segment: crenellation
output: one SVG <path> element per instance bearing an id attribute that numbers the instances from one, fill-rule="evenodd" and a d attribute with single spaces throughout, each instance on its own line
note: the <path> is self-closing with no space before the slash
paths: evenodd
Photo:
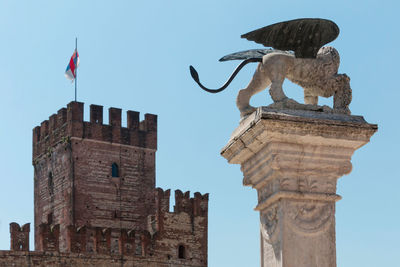
<path id="1" fill-rule="evenodd" d="M 208 217 L 208 209 L 209 193 L 203 194 L 198 192 L 194 193 L 194 197 L 190 198 L 190 190 L 184 193 L 179 189 L 175 191 L 175 201 L 174 210 L 172 213 L 178 214 L 184 212 L 192 216 L 199 216 Z M 157 217 L 161 218 L 163 213 L 169 213 L 170 207 L 170 189 L 164 191 L 164 190 L 160 188 L 155 188 L 155 197 Z"/>
<path id="2" fill-rule="evenodd" d="M 40 140 L 44 140 L 48 135 L 49 132 L 48 131 L 49 122 L 50 121 L 46 120 L 42 122 L 40 128 Z"/>
<path id="3" fill-rule="evenodd" d="M 121 229 L 120 248 L 121 254 L 126 255 L 134 255 L 136 250 L 135 237 L 135 231 L 133 230 Z"/>
<path id="4" fill-rule="evenodd" d="M 13 222 L 11 223 L 10 224 L 10 242 L 11 240 L 10 250 L 15 251 L 29 251 L 29 239 L 30 227 L 30 223 L 25 223 L 22 227 L 17 223 Z"/>
<path id="5" fill-rule="evenodd" d="M 102 125 L 103 123 L 103 106 L 99 105 L 90 104 L 90 123 L 94 124 L 98 124 Z"/>
<path id="6" fill-rule="evenodd" d="M 33 154 L 34 158 L 48 152 L 48 148 L 53 146 L 60 142 L 72 137 L 84 138 L 107 142 L 148 148 L 153 149 L 157 149 L 157 116 L 152 114 L 145 114 L 145 119 L 139 122 L 139 112 L 133 111 L 127 111 L 127 127 L 122 127 L 121 114 L 121 109 L 117 108 L 109 108 L 109 124 L 103 124 L 103 106 L 97 105 L 90 105 L 90 122 L 83 121 L 84 109 L 84 104 L 80 102 L 70 102 L 67 107 L 59 110 L 57 114 L 53 114 L 49 119 L 42 122 L 40 126 L 34 128 L 33 133 Z"/>
<path id="7" fill-rule="evenodd" d="M 86 233 L 86 237 L 85 242 L 86 240 L 86 244 L 85 248 L 86 252 L 91 253 L 96 253 L 96 228 L 92 227 L 86 227 L 85 225 Z"/>
<path id="8" fill-rule="evenodd" d="M 156 206 L 156 210 L 159 212 L 169 212 L 170 202 L 170 189 L 164 191 L 162 188 L 156 188 L 155 191 Z"/>
<path id="9" fill-rule="evenodd" d="M 104 228 L 96 227 L 96 252 L 100 254 L 109 254 L 111 250 L 111 229 L 109 228 Z"/>
<path id="10" fill-rule="evenodd" d="M 130 129 L 135 130 L 139 128 L 139 124 L 140 120 L 139 119 L 140 113 L 136 111 L 129 111 L 131 110 L 127 111 L 127 128 Z"/>
<path id="11" fill-rule="evenodd" d="M 111 128 L 111 138 L 112 138 L 111 142 L 116 143 L 121 143 L 121 109 L 117 108 L 109 108 L 109 124 Z"/>
<path id="12" fill-rule="evenodd" d="M 207 232 L 202 221 L 195 220 L 196 228 L 195 232 L 181 233 L 178 241 L 174 233 L 175 222 L 186 224 L 190 223 L 190 217 L 188 214 L 182 215 L 172 213 L 168 213 L 167 222 L 167 229 L 163 232 L 157 232 L 153 234 L 146 230 L 137 230 L 121 228 L 106 228 L 87 226 L 77 227 L 71 225 L 67 227 L 67 239 L 68 249 L 64 253 L 89 253 L 94 257 L 97 255 L 118 255 L 146 257 L 165 258 L 171 259 L 173 257 L 178 258 L 175 254 L 179 245 L 184 245 L 192 254 L 197 248 L 197 246 L 206 246 Z M 55 252 L 59 253 L 59 243 L 61 238 L 59 225 L 41 224 L 39 228 L 40 234 L 41 251 L 46 253 L 51 252 Z M 27 233 L 25 234 L 29 235 L 29 224 L 25 224 L 21 229 L 17 223 L 10 223 L 10 231 Z M 24 247 L 21 249 L 11 249 L 16 250 L 30 251 Z M 203 247 L 202 253 L 206 253 L 206 248 Z"/>
<path id="13" fill-rule="evenodd" d="M 153 256 L 153 246 L 154 246 L 152 237 L 148 231 L 145 231 L 143 230 L 139 232 L 140 236 L 140 242 L 141 252 L 141 256 Z"/>
<path id="14" fill-rule="evenodd" d="M 41 127 L 40 126 L 36 126 L 33 130 L 33 139 L 32 142 L 34 147 L 40 140 Z"/>
<path id="15" fill-rule="evenodd" d="M 150 132 L 156 132 L 157 130 L 157 115 L 146 113 L 145 116 L 145 121 L 144 119 L 145 127 L 145 131 Z"/>
<path id="16" fill-rule="evenodd" d="M 79 253 L 86 252 L 86 228 L 85 226 L 81 227 L 76 227 L 71 225 L 67 227 L 68 234 L 67 235 L 67 243 L 68 251 L 70 252 Z"/>
<path id="17" fill-rule="evenodd" d="M 54 131 L 57 127 L 57 114 L 52 114 L 49 118 L 49 132 L 50 132 Z"/>
<path id="18" fill-rule="evenodd" d="M 62 108 L 58 110 L 57 115 L 57 127 L 60 127 L 64 125 L 65 122 L 66 124 L 67 118 L 67 108 Z"/>
<path id="19" fill-rule="evenodd" d="M 84 117 L 84 104 L 85 103 L 72 101 L 67 106 L 67 121 L 69 122 L 71 121 L 82 122 Z"/>
<path id="20" fill-rule="evenodd" d="M 192 214 L 193 208 L 192 210 L 192 205 L 190 197 L 190 191 L 188 191 L 184 193 L 180 190 L 175 190 L 175 201 L 174 212 L 178 213 L 181 212 L 185 212 L 189 214 Z"/>
<path id="21" fill-rule="evenodd" d="M 110 249 L 111 249 L 110 251 L 112 255 L 121 255 L 123 250 L 122 249 L 122 244 L 121 229 L 117 229 L 113 228 L 112 230 L 111 228 L 110 246 L 111 245 Z"/>
<path id="22" fill-rule="evenodd" d="M 121 127 L 121 112 L 122 110 L 118 108 L 114 108 L 112 107 L 110 108 L 109 109 L 109 125 L 115 127 Z"/>
<path id="23" fill-rule="evenodd" d="M 38 250 L 43 251 L 59 251 L 59 244 L 60 230 L 60 226 L 59 224 L 55 225 L 45 224 L 47 223 L 43 223 L 39 225 L 39 246 Z"/>
<path id="24" fill-rule="evenodd" d="M 193 212 L 194 216 L 208 216 L 208 208 L 209 194 L 207 193 L 203 195 L 201 193 L 197 192 L 195 194 L 194 192 L 193 205 Z"/>

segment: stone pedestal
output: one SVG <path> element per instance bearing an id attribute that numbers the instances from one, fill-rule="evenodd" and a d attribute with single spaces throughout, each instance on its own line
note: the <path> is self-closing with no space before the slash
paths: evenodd
<path id="1" fill-rule="evenodd" d="M 261 267 L 336 267 L 335 222 L 335 202 L 342 198 L 336 194 L 336 185 L 338 178 L 352 171 L 351 157 L 355 150 L 369 142 L 370 138 L 377 130 L 377 125 L 367 123 L 362 117 L 309 111 L 275 110 L 260 106 L 257 111 L 244 120 L 232 135 L 228 143 L 222 150 L 221 154 L 232 164 L 240 164 L 244 176 L 243 184 L 255 188 L 258 194 L 258 204 L 255 209 L 260 212 L 261 248 Z"/>

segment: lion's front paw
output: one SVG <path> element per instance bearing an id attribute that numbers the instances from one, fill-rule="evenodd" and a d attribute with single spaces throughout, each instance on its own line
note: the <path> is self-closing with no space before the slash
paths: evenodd
<path id="1" fill-rule="evenodd" d="M 243 108 L 240 110 L 240 114 L 241 118 L 245 118 L 246 117 L 253 113 L 255 110 L 256 112 L 256 108 L 251 106 L 250 106 Z"/>
<path id="2" fill-rule="evenodd" d="M 298 108 L 301 104 L 294 100 L 290 98 L 286 98 L 280 101 L 276 102 L 275 102 L 272 104 L 267 107 L 273 108 L 280 109 L 298 109 Z"/>
<path id="3" fill-rule="evenodd" d="M 285 99 L 281 101 L 284 107 L 289 108 L 297 107 L 300 103 L 299 103 L 293 99 L 289 98 L 285 98 Z"/>

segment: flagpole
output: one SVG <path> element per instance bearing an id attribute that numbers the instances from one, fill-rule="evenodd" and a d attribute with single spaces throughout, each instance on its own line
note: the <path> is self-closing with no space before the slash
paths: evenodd
<path id="1" fill-rule="evenodd" d="M 78 65 L 77 67 L 78 62 L 78 58 L 77 61 L 75 68 L 75 103 L 77 100 L 77 70 L 78 68 L 77 69 Z M 76 36 L 75 49 L 75 53 L 77 53 L 77 38 Z"/>

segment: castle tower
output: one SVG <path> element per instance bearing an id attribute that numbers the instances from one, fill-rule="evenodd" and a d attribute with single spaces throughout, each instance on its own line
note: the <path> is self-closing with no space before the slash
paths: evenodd
<path id="1" fill-rule="evenodd" d="M 42 250 L 39 233 L 41 224 L 59 225 L 60 229 L 59 246 L 60 251 L 67 251 L 68 225 L 78 227 L 83 226 L 134 229 L 148 229 L 148 215 L 155 215 L 156 208 L 154 199 L 155 181 L 155 154 L 157 147 L 157 115 L 145 114 L 145 119 L 139 122 L 139 112 L 127 111 L 127 127 L 121 127 L 121 109 L 115 108 L 109 108 L 109 124 L 103 124 L 103 106 L 90 105 L 90 123 L 83 120 L 84 104 L 79 102 L 70 102 L 66 108 L 62 108 L 39 126 L 33 129 L 34 202 L 35 212 L 35 250 Z"/>

